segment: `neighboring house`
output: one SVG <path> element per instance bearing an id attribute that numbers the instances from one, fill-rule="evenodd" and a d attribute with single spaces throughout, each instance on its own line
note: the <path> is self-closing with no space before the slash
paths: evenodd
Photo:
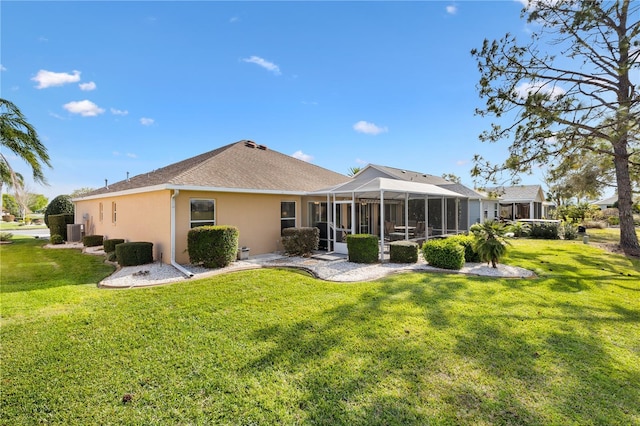
<path id="1" fill-rule="evenodd" d="M 546 216 L 543 211 L 543 205 L 545 201 L 544 193 L 540 185 L 519 185 L 514 186 L 491 188 L 486 188 L 487 193 L 493 198 L 493 208 L 491 208 L 491 200 L 487 203 L 488 207 L 485 211 L 485 219 L 515 220 L 520 219 L 542 219 Z"/>
<path id="2" fill-rule="evenodd" d="M 601 210 L 603 210 L 609 208 L 613 208 L 615 203 L 617 203 L 618 199 L 618 195 L 616 193 L 616 195 L 597 201 L 591 204 L 597 205 Z"/>
<path id="3" fill-rule="evenodd" d="M 350 181 L 348 177 L 278 152 L 250 141 L 240 141 L 159 169 L 111 184 L 75 199 L 75 222 L 84 224 L 86 234 L 103 235 L 107 238 L 120 238 L 130 241 L 148 241 L 154 243 L 154 259 L 169 263 L 188 263 L 187 236 L 189 229 L 201 225 L 235 225 L 239 230 L 239 246 L 249 247 L 251 255 L 273 252 L 280 249 L 281 229 L 288 227 L 308 226 L 309 210 L 319 198 L 307 196 L 312 191 Z"/>

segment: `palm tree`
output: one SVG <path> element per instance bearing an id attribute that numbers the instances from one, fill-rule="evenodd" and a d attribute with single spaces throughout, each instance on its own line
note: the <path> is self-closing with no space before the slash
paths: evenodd
<path id="1" fill-rule="evenodd" d="M 347 175 L 350 177 L 352 177 L 354 176 L 362 170 L 361 167 L 350 167 Z"/>
<path id="2" fill-rule="evenodd" d="M 7 149 L 31 166 L 34 181 L 40 183 L 46 183 L 43 171 L 43 166 L 51 167 L 50 160 L 46 148 L 41 142 L 34 127 L 29 123 L 16 105 L 5 99 L 0 99 L 0 142 L 2 147 Z M 22 185 L 23 181 L 21 174 L 14 171 L 4 153 L 0 151 L 0 194 L 4 184 L 14 187 Z"/>
<path id="3" fill-rule="evenodd" d="M 502 223 L 492 220 L 479 224 L 475 224 L 470 229 L 475 237 L 474 247 L 482 261 L 490 262 L 493 268 L 497 268 L 497 264 L 506 253 L 507 247 L 510 243 L 504 239 L 505 227 Z"/>

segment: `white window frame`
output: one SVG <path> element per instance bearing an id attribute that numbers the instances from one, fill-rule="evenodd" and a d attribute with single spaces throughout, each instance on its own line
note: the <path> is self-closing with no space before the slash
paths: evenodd
<path id="1" fill-rule="evenodd" d="M 283 229 L 285 229 L 282 225 L 283 221 L 289 221 L 293 219 L 294 223 L 293 226 L 286 226 L 289 227 L 296 227 L 297 225 L 297 201 L 283 200 L 281 202 L 280 212 L 281 229 L 281 233 Z M 294 207 L 294 216 L 292 217 L 283 217 L 283 204 L 286 203 L 293 203 Z"/>
<path id="2" fill-rule="evenodd" d="M 203 198 L 190 198 L 189 213 L 190 215 L 189 220 L 189 224 L 191 229 L 197 227 L 197 226 L 214 225 L 216 224 L 217 208 L 217 204 L 215 199 Z M 213 203 L 213 220 L 208 219 L 196 220 L 192 219 L 192 211 L 191 207 L 193 202 L 209 202 Z"/>

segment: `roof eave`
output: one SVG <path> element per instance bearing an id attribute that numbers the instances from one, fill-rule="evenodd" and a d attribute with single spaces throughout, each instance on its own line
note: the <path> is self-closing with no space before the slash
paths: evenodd
<path id="1" fill-rule="evenodd" d="M 263 189 L 241 188 L 215 187 L 187 185 L 163 184 L 153 186 L 137 188 L 126 190 L 103 193 L 85 197 L 81 197 L 72 199 L 73 202 L 82 201 L 113 197 L 130 195 L 167 190 L 195 191 L 206 192 L 244 193 L 259 194 L 282 195 L 297 195 L 302 196 L 312 194 L 312 191 L 299 191 L 277 190 Z"/>

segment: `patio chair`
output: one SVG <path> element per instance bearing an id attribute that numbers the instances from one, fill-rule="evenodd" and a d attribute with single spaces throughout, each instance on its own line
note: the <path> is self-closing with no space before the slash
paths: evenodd
<path id="1" fill-rule="evenodd" d="M 394 233 L 395 228 L 395 224 L 391 221 L 385 221 L 384 226 L 384 232 L 385 236 L 384 237 L 385 241 L 390 241 L 391 239 L 391 234 Z"/>

